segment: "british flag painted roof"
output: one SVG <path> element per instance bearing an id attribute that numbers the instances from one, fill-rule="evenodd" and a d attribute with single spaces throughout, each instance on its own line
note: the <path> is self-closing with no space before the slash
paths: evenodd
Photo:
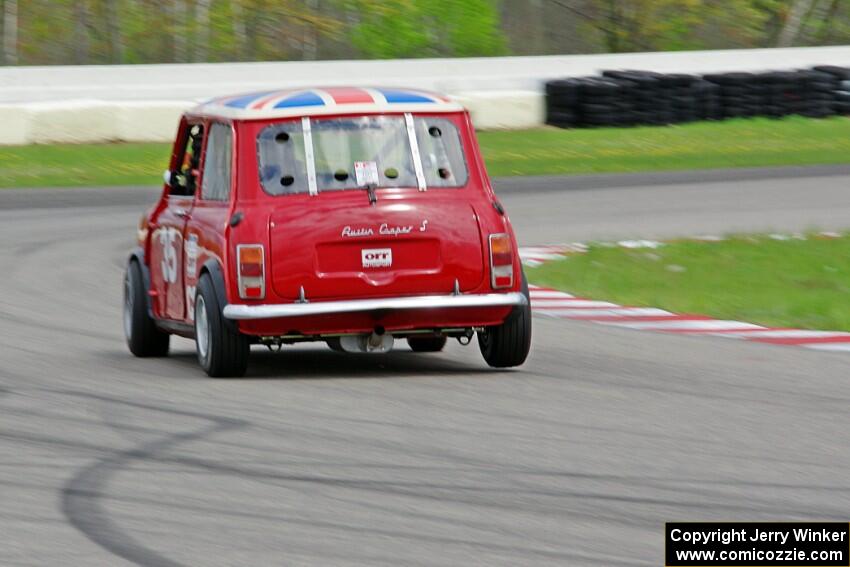
<path id="1" fill-rule="evenodd" d="M 238 119 L 253 119 L 350 113 L 423 112 L 450 112 L 462 110 L 462 106 L 439 94 L 414 89 L 375 87 L 339 87 L 297 88 L 249 93 L 215 98 L 204 102 L 195 109 L 196 114 L 210 115 Z"/>

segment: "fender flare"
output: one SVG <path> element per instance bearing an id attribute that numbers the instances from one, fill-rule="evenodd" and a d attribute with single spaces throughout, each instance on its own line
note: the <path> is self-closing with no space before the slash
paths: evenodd
<path id="1" fill-rule="evenodd" d="M 527 279 L 522 267 L 520 271 L 521 275 L 521 283 L 520 292 L 525 296 L 527 301 L 525 305 L 519 305 L 514 307 L 511 312 L 505 320 L 506 321 L 513 320 L 520 316 L 520 315 L 523 310 L 528 310 L 530 313 L 531 305 L 530 294 Z"/>
<path id="2" fill-rule="evenodd" d="M 224 325 L 231 331 L 235 333 L 239 333 L 237 324 L 232 320 L 225 318 L 223 314 L 224 307 L 228 304 L 225 281 L 222 268 L 219 262 L 215 259 L 210 258 L 204 263 L 200 271 L 201 274 L 208 273 L 212 282 L 219 308 L 221 312 L 221 319 Z"/>
<path id="3" fill-rule="evenodd" d="M 150 271 L 145 261 L 145 256 L 144 249 L 139 246 L 132 249 L 127 263 L 128 267 L 130 263 L 134 261 L 138 263 L 143 278 L 144 292 L 147 313 L 152 320 L 156 320 L 153 313 L 151 298 L 149 292 L 151 288 L 151 280 Z"/>

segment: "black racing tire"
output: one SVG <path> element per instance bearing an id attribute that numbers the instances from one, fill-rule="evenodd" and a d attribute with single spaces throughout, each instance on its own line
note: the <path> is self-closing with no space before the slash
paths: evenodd
<path id="1" fill-rule="evenodd" d="M 573 79 L 552 80 L 545 84 L 545 93 L 549 96 L 561 97 L 562 98 L 574 102 L 578 98 L 578 94 L 580 81 Z"/>
<path id="2" fill-rule="evenodd" d="M 661 84 L 658 76 L 649 72 L 635 71 L 604 71 L 603 76 L 622 81 L 626 81 L 641 89 L 648 89 L 657 87 Z"/>
<path id="3" fill-rule="evenodd" d="M 840 81 L 836 79 L 837 80 L 831 81 L 820 81 L 808 83 L 806 86 L 810 92 L 823 92 L 827 93 L 831 92 L 840 88 Z"/>
<path id="4" fill-rule="evenodd" d="M 828 91 L 824 92 L 814 92 L 809 94 L 806 98 L 809 102 L 830 102 L 836 100 L 836 91 Z"/>
<path id="5" fill-rule="evenodd" d="M 582 98 L 579 102 L 580 105 L 589 103 L 606 104 L 619 104 L 630 97 L 624 96 L 623 92 L 604 93 L 604 92 Z"/>
<path id="6" fill-rule="evenodd" d="M 702 76 L 704 79 L 713 82 L 725 85 L 743 86 L 750 83 L 754 80 L 755 76 L 754 74 L 746 72 L 732 72 L 728 73 L 710 74 Z"/>
<path id="7" fill-rule="evenodd" d="M 240 333 L 226 322 L 222 315 L 222 309 L 218 302 L 212 280 L 208 274 L 203 274 L 198 284 L 195 302 L 195 329 L 196 351 L 200 365 L 210 377 L 242 377 L 246 373 L 250 349 L 250 345 L 248 337 Z"/>
<path id="8" fill-rule="evenodd" d="M 823 106 L 818 106 L 810 109 L 801 113 L 802 116 L 810 118 L 825 118 L 835 114 L 834 108 Z"/>
<path id="9" fill-rule="evenodd" d="M 612 119 L 584 119 L 580 125 L 585 128 L 600 128 L 613 127 L 618 124 L 616 120 Z"/>
<path id="10" fill-rule="evenodd" d="M 685 106 L 689 107 L 695 104 L 695 98 L 691 93 L 686 95 L 675 95 L 670 98 L 670 102 L 675 106 Z"/>
<path id="11" fill-rule="evenodd" d="M 447 340 L 446 336 L 433 336 L 429 337 L 408 337 L 407 340 L 408 344 L 413 352 L 423 353 L 434 352 L 438 352 L 442 351 L 446 344 Z"/>
<path id="12" fill-rule="evenodd" d="M 546 123 L 553 126 L 560 127 L 573 127 L 577 122 L 576 114 L 572 112 L 556 111 L 550 110 L 547 114 Z"/>
<path id="13" fill-rule="evenodd" d="M 843 67 L 830 65 L 814 66 L 812 70 L 822 73 L 833 75 L 845 80 L 850 79 L 850 67 Z"/>
<path id="14" fill-rule="evenodd" d="M 693 84 L 693 82 L 697 80 L 696 76 L 690 74 L 680 73 L 672 73 L 666 75 L 665 80 L 672 84 L 676 86 L 683 87 L 688 87 Z"/>
<path id="15" fill-rule="evenodd" d="M 328 347 L 332 350 L 336 352 L 347 352 L 342 348 L 340 337 L 331 337 L 325 340 Z"/>
<path id="16" fill-rule="evenodd" d="M 618 95 L 622 92 L 623 88 L 620 84 L 613 80 L 601 78 L 592 78 L 583 80 L 579 91 L 581 95 L 591 95 L 595 97 L 601 97 Z"/>
<path id="17" fill-rule="evenodd" d="M 527 301 L 525 305 L 516 307 L 504 322 L 500 325 L 488 327 L 483 331 L 478 332 L 478 341 L 480 350 L 485 360 L 489 366 L 497 368 L 515 367 L 524 363 L 530 350 L 532 329 L 532 320 L 530 300 L 527 281 L 523 272 L 521 290 Z"/>
<path id="18" fill-rule="evenodd" d="M 648 124 L 652 118 L 651 113 L 643 111 L 634 111 L 631 115 L 631 119 L 633 124 Z"/>
<path id="19" fill-rule="evenodd" d="M 725 117 L 732 118 L 742 117 L 747 116 L 747 109 L 743 107 L 735 106 L 725 106 L 723 109 L 723 113 Z"/>
<path id="20" fill-rule="evenodd" d="M 549 108 L 566 109 L 573 109 L 578 103 L 578 96 L 570 96 L 559 94 L 551 94 L 547 96 L 546 101 Z"/>
<path id="21" fill-rule="evenodd" d="M 155 322 L 148 312 L 147 291 L 143 277 L 142 270 L 137 260 L 131 260 L 128 264 L 125 275 L 124 284 L 124 308 L 123 317 L 125 337 L 130 352 L 137 357 L 163 357 L 168 355 L 170 336 L 156 327 Z"/>
<path id="22" fill-rule="evenodd" d="M 582 113 L 586 115 L 607 115 L 615 113 L 621 110 L 621 105 L 617 104 L 587 103 L 583 103 L 580 108 Z"/>

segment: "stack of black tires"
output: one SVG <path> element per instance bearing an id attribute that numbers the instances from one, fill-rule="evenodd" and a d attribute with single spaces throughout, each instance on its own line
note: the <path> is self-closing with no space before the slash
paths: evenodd
<path id="1" fill-rule="evenodd" d="M 763 93 L 763 85 L 756 80 L 756 75 L 749 73 L 739 72 L 736 73 L 710 74 L 703 76 L 704 80 L 717 86 L 719 90 L 722 118 L 750 117 L 760 115 L 761 104 Z"/>
<path id="2" fill-rule="evenodd" d="M 692 91 L 696 102 L 698 117 L 699 120 L 720 120 L 724 118 L 723 111 L 723 103 L 721 93 L 721 87 L 702 78 L 698 78 L 692 85 Z"/>
<path id="3" fill-rule="evenodd" d="M 808 70 L 755 73 L 736 72 L 708 74 L 701 77 L 687 74 L 664 74 L 645 71 L 619 70 L 603 71 L 602 76 L 571 78 L 546 82 L 546 123 L 560 127 L 583 127 L 674 124 L 694 121 L 761 116 L 779 117 L 794 114 L 817 118 L 840 114 L 850 114 L 850 67 L 822 66 Z"/>
<path id="4" fill-rule="evenodd" d="M 685 74 L 664 74 L 641 71 L 604 71 L 601 75 L 623 85 L 624 105 L 632 111 L 627 122 L 631 124 L 663 124 L 694 121 L 698 119 L 699 113 L 698 102 L 693 92 L 693 85 L 697 77 Z"/>
<path id="5" fill-rule="evenodd" d="M 545 84 L 546 106 L 546 123 L 555 126 L 565 128 L 573 127 L 578 125 L 578 115 L 579 87 L 584 79 L 571 78 L 567 79 L 550 81 Z"/>
<path id="6" fill-rule="evenodd" d="M 850 115 L 850 67 L 843 67 L 827 65 L 814 67 L 812 70 L 832 77 L 827 82 L 832 86 L 838 85 L 833 95 L 835 96 L 834 105 L 837 114 Z"/>
<path id="7" fill-rule="evenodd" d="M 758 106 L 754 115 L 763 115 L 773 117 L 780 117 L 795 114 L 807 114 L 814 106 L 807 96 L 807 80 L 804 72 L 786 72 L 778 71 L 758 74 L 752 76 L 751 83 L 759 95 Z"/>

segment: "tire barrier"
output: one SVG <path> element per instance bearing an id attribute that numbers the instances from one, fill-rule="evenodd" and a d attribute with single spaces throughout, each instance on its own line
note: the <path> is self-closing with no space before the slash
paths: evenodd
<path id="1" fill-rule="evenodd" d="M 835 85 L 836 79 L 838 83 L 838 88 L 834 91 L 835 97 L 834 106 L 837 114 L 850 115 L 850 68 L 830 65 L 813 67 L 813 71 L 831 76 L 831 84 Z"/>
<path id="2" fill-rule="evenodd" d="M 563 128 L 671 124 L 696 121 L 761 116 L 778 117 L 793 115 L 821 118 L 839 114 L 850 114 L 850 67 L 824 65 L 797 71 L 735 72 L 698 75 L 628 70 L 605 70 L 601 75 L 548 81 L 545 86 L 547 124 Z"/>

